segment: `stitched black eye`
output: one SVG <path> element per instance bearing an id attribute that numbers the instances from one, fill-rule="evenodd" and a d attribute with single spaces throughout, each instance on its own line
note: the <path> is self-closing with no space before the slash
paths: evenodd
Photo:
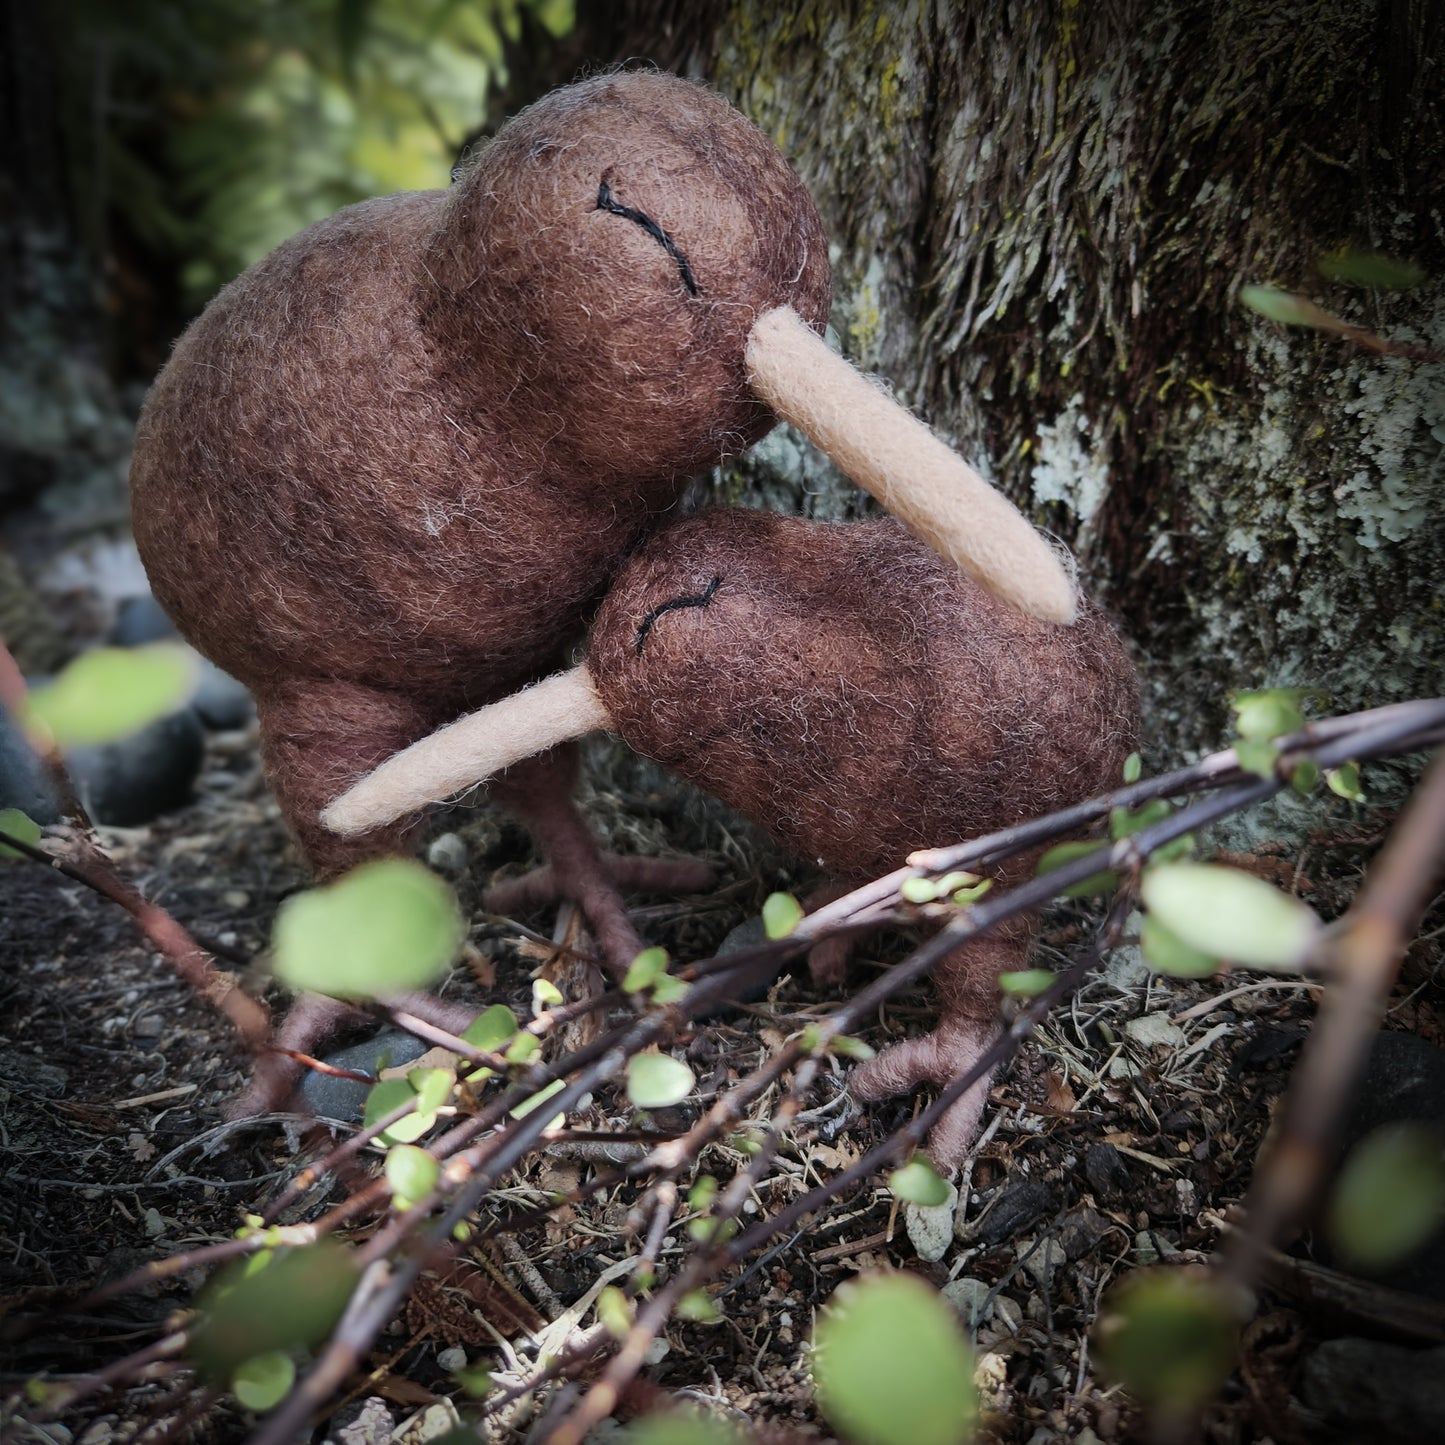
<path id="1" fill-rule="evenodd" d="M 693 596 L 683 596 L 669 600 L 652 609 L 644 618 L 636 631 L 636 651 L 638 656 L 642 655 L 646 638 L 657 619 L 668 611 L 709 605 L 713 597 L 723 580 L 721 576 L 715 576 L 704 593 Z"/>
<path id="2" fill-rule="evenodd" d="M 596 209 L 620 216 L 637 224 L 662 245 L 677 265 L 682 281 L 689 293 L 695 297 L 699 295 L 699 289 L 686 256 L 678 247 L 673 239 L 654 219 L 640 211 L 622 204 L 615 199 L 607 180 L 603 178 L 599 185 Z"/>

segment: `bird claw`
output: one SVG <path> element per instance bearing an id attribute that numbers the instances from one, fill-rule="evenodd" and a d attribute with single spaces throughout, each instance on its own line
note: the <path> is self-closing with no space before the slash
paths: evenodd
<path id="1" fill-rule="evenodd" d="M 943 1023 L 931 1033 L 896 1044 L 855 1067 L 849 1081 L 850 1092 L 864 1103 L 904 1093 L 926 1082 L 942 1089 L 972 1069 L 993 1038 L 994 1025 L 970 1019 Z M 994 1070 L 990 1068 L 955 1101 L 932 1128 L 927 1145 L 936 1165 L 947 1174 L 963 1163 L 977 1135 Z"/>

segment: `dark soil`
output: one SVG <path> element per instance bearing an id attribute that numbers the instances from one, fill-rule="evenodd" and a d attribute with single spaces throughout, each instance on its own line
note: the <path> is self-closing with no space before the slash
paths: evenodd
<path id="1" fill-rule="evenodd" d="M 724 1285 L 720 1324 L 671 1326 L 621 1415 L 653 1403 L 653 1390 L 682 1393 L 760 1426 L 827 1434 L 813 1406 L 806 1351 L 814 1312 L 843 1280 L 871 1267 L 900 1267 L 987 1305 L 975 1328 L 988 1436 L 1007 1441 L 1127 1439 L 1142 1427 L 1127 1400 L 1096 1377 L 1087 1345 L 1103 1293 L 1114 1279 L 1152 1260 L 1204 1261 L 1219 1244 L 1309 1024 L 1313 989 L 1295 982 L 1232 976 L 1188 985 L 1150 980 L 1117 958 L 1000 1075 L 983 1144 L 967 1172 L 953 1236 L 936 1263 L 924 1263 L 882 1178 L 855 1189 Z M 308 1157 L 294 1122 L 222 1120 L 249 1067 L 224 1023 L 179 982 L 117 907 L 43 865 L 13 861 L 2 868 L 0 1114 L 6 1159 L 0 1287 L 13 1325 L 3 1364 L 10 1440 L 103 1441 L 140 1439 L 242 1440 L 255 1423 L 228 1397 L 200 1396 L 189 1373 L 168 1362 L 93 1395 L 50 1422 L 24 1398 L 25 1381 L 72 1382 L 157 1341 L 195 1297 L 200 1270 L 87 1307 L 82 1292 L 144 1264 L 229 1238 Z M 551 1324 L 550 1350 L 595 1316 L 567 1311 L 640 1244 L 629 1211 L 640 1184 L 557 1208 L 546 1221 L 426 1276 L 315 1438 L 422 1440 L 468 1401 L 451 1376 L 456 1350 L 504 1375 L 536 1354 L 529 1343 Z M 262 959 L 275 906 L 304 880 L 262 784 L 250 735 L 214 738 L 193 806 L 148 827 L 105 834 L 116 863 L 196 934 L 235 957 Z M 724 811 L 629 760 L 603 752 L 585 806 L 616 847 L 709 855 L 724 881 L 707 899 L 639 901 L 639 926 L 681 961 L 704 957 L 776 887 L 808 887 Z M 553 950 L 509 924 L 481 920 L 479 886 L 531 861 L 527 837 L 503 815 L 456 808 L 432 829 L 458 835 L 470 862 L 454 881 L 475 925 L 456 994 L 529 1012 L 529 975 Z M 1210 1439 L 1310 1438 L 1289 1393 L 1301 1355 L 1335 1326 L 1288 1292 L 1263 1295 L 1242 1368 L 1211 1415 Z M 917 1109 L 907 1099 L 858 1115 L 831 1076 L 750 1203 L 751 1221 L 842 1169 Z M 759 1006 L 694 1028 L 677 1042 L 705 1092 L 737 1079 L 828 1003 L 801 977 L 785 977 Z M 1291 853 L 1234 860 L 1305 892 L 1327 917 L 1342 907 L 1386 821 L 1359 814 L 1315 837 L 1307 878 Z M 1437 938 L 1410 957 L 1390 1024 L 1442 1041 Z M 556 1151 L 535 1155 L 491 1208 L 526 1208 L 587 1179 L 594 1163 Z M 1054 917 L 1044 962 L 1060 962 L 1089 935 L 1092 917 L 1081 908 Z M 921 991 L 876 1020 L 866 1036 L 875 1046 L 930 1019 Z M 887 935 L 862 944 L 853 979 L 900 955 L 907 941 Z M 624 1126 L 626 1101 L 612 1093 L 593 1101 L 593 1127 Z M 742 1156 L 714 1146 L 701 1168 L 726 1179 Z M 496 1438 L 523 1439 L 531 1416 L 513 1408 Z M 689 1245 L 676 1228 L 660 1257 L 667 1268 Z M 545 941 L 555 921 L 545 914 L 519 921 Z M 314 1217 L 326 1202 L 313 1196 L 287 1219 Z M 679 1127 L 694 1117 L 681 1107 L 656 1122 Z"/>

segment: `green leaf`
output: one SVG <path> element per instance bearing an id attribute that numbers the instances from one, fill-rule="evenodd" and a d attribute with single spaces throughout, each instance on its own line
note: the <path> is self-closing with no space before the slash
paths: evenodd
<path id="1" fill-rule="evenodd" d="M 1322 928 L 1320 919 L 1307 905 L 1246 872 L 1217 865 L 1194 863 L 1173 863 L 1145 871 L 1140 894 L 1151 915 L 1181 941 L 1201 953 L 1259 968 L 1293 971 L 1304 966 Z"/>
<path id="2" fill-rule="evenodd" d="M 397 1108 L 418 1099 L 417 1094 L 406 1079 L 391 1079 L 378 1082 L 369 1092 L 364 1106 L 363 1123 L 365 1127 L 370 1127 Z M 435 1123 L 435 1113 L 423 1110 L 406 1115 L 391 1125 L 378 1138 L 384 1144 L 410 1143 L 425 1134 Z"/>
<path id="3" fill-rule="evenodd" d="M 916 1153 L 910 1161 L 889 1175 L 889 1188 L 897 1198 L 924 1207 L 936 1207 L 946 1202 L 949 1196 L 949 1186 L 938 1174 L 926 1155 Z"/>
<path id="4" fill-rule="evenodd" d="M 1194 1409 L 1210 1399 L 1233 1370 L 1237 1349 L 1238 1323 L 1222 1290 L 1204 1275 L 1179 1269 L 1140 1271 L 1125 1280 L 1109 1294 L 1096 1334 L 1096 1351 L 1107 1374 L 1145 1402 Z"/>
<path id="5" fill-rule="evenodd" d="M 1024 970 L 1003 972 L 998 978 L 1000 988 L 1004 993 L 1014 997 L 1033 998 L 1045 992 L 1056 981 L 1056 976 L 1052 971 L 1045 969 Z"/>
<path id="6" fill-rule="evenodd" d="M 688 1205 L 691 1210 L 701 1212 L 710 1209 L 715 1201 L 719 1192 L 719 1185 L 716 1177 L 705 1175 L 699 1177 L 689 1189 L 688 1198 Z"/>
<path id="7" fill-rule="evenodd" d="M 980 885 L 992 882 L 976 874 L 956 870 L 945 874 L 937 880 L 938 896 L 976 888 Z"/>
<path id="8" fill-rule="evenodd" d="M 1277 745 L 1269 739 L 1247 739 L 1237 741 L 1233 748 L 1238 766 L 1245 771 L 1264 778 L 1273 777 L 1279 753 Z"/>
<path id="9" fill-rule="evenodd" d="M 533 1012 L 535 1016 L 561 1005 L 565 1002 L 564 996 L 554 983 L 544 978 L 538 978 L 533 981 L 532 988 Z"/>
<path id="10" fill-rule="evenodd" d="M 900 883 L 899 892 L 904 901 L 917 905 L 922 905 L 935 901 L 939 895 L 939 885 L 935 880 L 925 877 L 911 877 Z"/>
<path id="11" fill-rule="evenodd" d="M 508 1063 L 516 1065 L 526 1063 L 541 1050 L 541 1041 L 537 1036 L 527 1032 L 519 1032 L 502 1055 Z"/>
<path id="12" fill-rule="evenodd" d="M 624 977 L 622 985 L 624 992 L 631 993 L 639 992 L 651 986 L 666 974 L 670 961 L 668 951 L 661 947 L 650 947 L 637 954 Z"/>
<path id="13" fill-rule="evenodd" d="M 232 1376 L 231 1383 L 232 1392 L 240 1404 L 248 1410 L 260 1412 L 271 1409 L 289 1393 L 295 1380 L 295 1365 L 290 1356 L 283 1351 L 275 1350 L 254 1356 L 237 1367 Z"/>
<path id="14" fill-rule="evenodd" d="M 1273 688 L 1236 693 L 1231 698 L 1231 708 L 1236 718 L 1236 731 L 1245 739 L 1272 739 L 1297 730 L 1304 720 L 1300 704 L 1305 693 L 1304 689 Z"/>
<path id="15" fill-rule="evenodd" d="M 598 1320 L 617 1341 L 627 1339 L 633 1324 L 633 1309 L 622 1290 L 618 1287 L 609 1285 L 602 1290 L 598 1297 L 596 1305 Z"/>
<path id="16" fill-rule="evenodd" d="M 1292 789 L 1301 796 L 1308 796 L 1313 790 L 1319 779 L 1320 770 L 1317 764 L 1311 760 L 1305 760 L 1297 765 L 1292 771 L 1290 781 Z"/>
<path id="17" fill-rule="evenodd" d="M 518 1021 L 511 1009 L 500 1003 L 487 1008 L 472 1022 L 461 1036 L 464 1041 L 479 1049 L 491 1052 L 499 1052 L 518 1031 Z"/>
<path id="18" fill-rule="evenodd" d="M 711 1295 L 705 1289 L 697 1289 L 686 1294 L 680 1299 L 676 1308 L 676 1314 L 681 1319 L 697 1323 L 715 1323 L 721 1319 L 722 1315 Z"/>
<path id="19" fill-rule="evenodd" d="M 769 940 L 776 940 L 789 936 L 796 928 L 803 917 L 803 910 L 797 899 L 787 892 L 773 892 L 765 901 L 761 912 L 766 935 Z"/>
<path id="20" fill-rule="evenodd" d="M 22 711 L 25 725 L 63 748 L 101 745 L 126 736 L 180 709 L 193 694 L 198 678 L 198 660 L 191 650 L 180 643 L 156 643 L 134 648 L 102 648 L 83 654 L 65 667 L 52 683 L 32 690 Z"/>
<path id="21" fill-rule="evenodd" d="M 1442 1138 L 1436 1131 L 1420 1125 L 1400 1124 L 1375 1129 L 1352 1150 L 1337 1181 L 1327 1217 L 1334 1244 L 1353 1267 L 1378 1271 L 1396 1263 L 1426 1241 L 1445 1220 L 1445 1161 L 1442 1157 Z"/>
<path id="22" fill-rule="evenodd" d="M 1257 285 L 1241 287 L 1238 298 L 1243 305 L 1268 319 L 1282 324 L 1315 327 L 1321 314 L 1320 309 L 1306 298 L 1297 294 Z"/>
<path id="23" fill-rule="evenodd" d="M 276 975 L 292 987 L 343 998 L 369 997 L 426 987 L 442 974 L 457 956 L 466 931 L 454 894 L 448 885 L 416 861 L 390 857 L 362 865 L 327 886 L 297 894 L 282 903 L 272 932 Z"/>
<path id="24" fill-rule="evenodd" d="M 570 33 L 575 23 L 575 0 L 536 0 L 533 10 L 535 17 L 553 38 L 559 38 Z"/>
<path id="25" fill-rule="evenodd" d="M 1317 264 L 1322 274 L 1329 279 L 1367 287 L 1397 290 L 1408 289 L 1420 284 L 1425 278 L 1425 271 L 1413 263 L 1398 260 L 1376 252 L 1349 249 L 1334 255 L 1321 257 Z"/>
<path id="26" fill-rule="evenodd" d="M 686 1098 L 693 1088 L 695 1080 L 692 1071 L 683 1063 L 665 1054 L 639 1054 L 628 1060 L 626 1091 L 633 1104 L 640 1108 L 653 1109 L 670 1106 Z"/>
<path id="27" fill-rule="evenodd" d="M 425 1150 L 410 1144 L 400 1144 L 391 1148 L 386 1155 L 385 1166 L 386 1179 L 392 1190 L 396 1206 L 400 1209 L 409 1208 L 432 1192 L 440 1175 L 440 1163 Z"/>
<path id="28" fill-rule="evenodd" d="M 562 1090 L 565 1086 L 563 1080 L 554 1080 L 510 1110 L 513 1118 L 521 1118 L 538 1108 Z M 549 1128 L 559 1126 L 559 1121 L 565 1122 L 565 1115 L 559 1114 L 556 1119 L 549 1123 Z"/>
<path id="29" fill-rule="evenodd" d="M 881 1273 L 864 1276 L 839 1288 L 818 1320 L 812 1365 L 819 1405 L 830 1425 L 857 1445 L 955 1445 L 972 1437 L 977 1409 L 972 1355 L 955 1312 L 939 1295 L 915 1275 Z"/>
<path id="30" fill-rule="evenodd" d="M 679 1001 L 689 992 L 689 985 L 681 979 L 668 975 L 663 975 L 652 986 L 651 996 L 654 1003 L 665 1006 Z"/>
<path id="31" fill-rule="evenodd" d="M 1163 821 L 1172 815 L 1174 809 L 1167 799 L 1160 798 L 1148 801 L 1137 809 L 1115 808 L 1110 811 L 1110 834 L 1114 841 L 1137 834 L 1156 823 Z"/>
<path id="32" fill-rule="evenodd" d="M 191 1336 L 190 1354 L 205 1377 L 218 1382 L 228 1381 L 242 1364 L 267 1352 L 309 1348 L 327 1338 L 359 1278 L 350 1251 L 327 1236 L 312 1245 L 275 1251 L 271 1256 L 239 1261 L 222 1271 L 204 1291 L 198 1304 L 199 1317 Z"/>
<path id="33" fill-rule="evenodd" d="M 863 1040 L 849 1035 L 837 1034 L 832 1037 L 829 1045 L 831 1052 L 842 1058 L 863 1061 L 875 1057 L 876 1051 Z"/>
<path id="34" fill-rule="evenodd" d="M 1140 946 L 1145 958 L 1160 973 L 1175 977 L 1208 977 L 1218 972 L 1221 966 L 1218 958 L 1191 948 L 1150 914 L 1144 921 L 1140 937 Z"/>
<path id="35" fill-rule="evenodd" d="M 1353 802 L 1364 802 L 1365 798 L 1360 783 L 1360 771 L 1357 763 L 1347 762 L 1336 768 L 1327 770 L 1326 777 L 1329 788 L 1340 797 Z"/>
<path id="36" fill-rule="evenodd" d="M 687 1229 L 690 1238 L 700 1244 L 721 1243 L 732 1237 L 737 1232 L 737 1221 L 732 1219 L 718 1219 L 711 1217 L 699 1217 L 688 1222 Z"/>
<path id="37" fill-rule="evenodd" d="M 473 1398 L 481 1398 L 490 1393 L 492 1386 L 492 1378 L 489 1370 L 484 1367 L 469 1365 L 454 1371 L 453 1377 L 465 1392 Z"/>
<path id="38" fill-rule="evenodd" d="M 1076 860 L 1097 852 L 1102 861 L 1108 850 L 1107 845 L 1095 842 L 1066 842 L 1051 847 L 1042 854 L 1036 866 L 1036 875 L 1042 876 Z M 1112 891 L 1118 884 L 1118 874 L 1110 870 L 1102 870 L 1063 890 L 1063 896 L 1076 897 L 1098 896 Z"/>
<path id="39" fill-rule="evenodd" d="M 1145 866 L 1152 867 L 1186 858 L 1194 852 L 1194 839 L 1192 834 L 1185 833 L 1161 845 L 1152 852 Z"/>
<path id="40" fill-rule="evenodd" d="M 994 879 L 984 878 L 976 881 L 969 886 L 957 888 L 952 891 L 952 900 L 956 905 L 967 906 L 978 900 L 992 888 Z"/>
<path id="41" fill-rule="evenodd" d="M 417 1068 L 409 1071 L 405 1081 L 417 1096 L 419 1101 L 418 1107 L 423 1112 L 433 1114 L 449 1101 L 457 1077 L 452 1070 L 440 1068 Z"/>
<path id="42" fill-rule="evenodd" d="M 0 809 L 0 832 L 8 835 L 17 841 L 33 847 L 39 845 L 42 835 L 41 827 L 20 810 L 12 808 Z M 0 858 L 21 858 L 25 856 L 17 850 L 0 844 Z"/>
<path id="43" fill-rule="evenodd" d="M 1139 780 L 1142 770 L 1142 763 L 1140 754 L 1136 751 L 1130 753 L 1124 763 L 1122 771 L 1122 779 L 1125 784 L 1133 784 Z"/>
<path id="44" fill-rule="evenodd" d="M 622 1435 L 623 1445 L 745 1445 L 752 1438 L 717 1416 L 697 1409 L 682 1409 L 670 1408 L 650 1414 L 628 1428 Z"/>

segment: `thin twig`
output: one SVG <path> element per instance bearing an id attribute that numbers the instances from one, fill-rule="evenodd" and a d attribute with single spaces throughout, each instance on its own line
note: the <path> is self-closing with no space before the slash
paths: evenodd
<path id="1" fill-rule="evenodd" d="M 1328 1169 L 1334 1130 L 1379 1024 L 1392 984 L 1445 857 L 1445 753 L 1438 754 L 1369 870 L 1355 902 L 1339 924 L 1328 947 L 1333 964 L 1316 1019 L 1288 1088 L 1279 1131 L 1258 1169 L 1246 1199 L 1247 1229 L 1233 1236 L 1224 1266 L 1225 1279 L 1244 1285 L 1255 1279 L 1267 1250 L 1289 1224 L 1300 1218 Z"/>

